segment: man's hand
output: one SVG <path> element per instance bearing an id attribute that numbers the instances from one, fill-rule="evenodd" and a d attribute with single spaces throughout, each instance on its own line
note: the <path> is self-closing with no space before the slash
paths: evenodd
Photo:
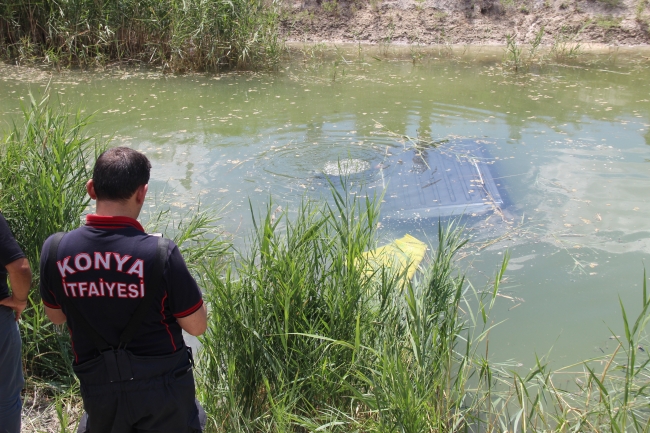
<path id="1" fill-rule="evenodd" d="M 27 299 L 23 300 L 19 300 L 13 295 L 11 296 L 0 300 L 0 304 L 10 308 L 15 311 L 15 318 L 17 322 L 20 318 L 21 314 L 27 306 Z"/>
<path id="2" fill-rule="evenodd" d="M 23 310 L 26 308 L 28 295 L 31 284 L 31 279 L 32 275 L 28 260 L 25 258 L 20 258 L 5 266 L 8 272 L 11 285 L 12 295 L 10 298 L 6 298 L 0 301 L 0 304 L 13 309 L 16 313 L 16 321 L 18 321 Z"/>

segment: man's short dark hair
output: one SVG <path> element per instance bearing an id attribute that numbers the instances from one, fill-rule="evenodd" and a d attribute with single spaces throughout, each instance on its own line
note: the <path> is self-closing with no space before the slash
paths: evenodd
<path id="1" fill-rule="evenodd" d="M 96 162 L 93 172 L 93 178 L 94 188 L 97 198 L 102 200 L 121 201 L 129 200 L 140 186 L 148 184 L 150 177 L 151 164 L 145 155 L 132 149 L 125 147 L 116 147 L 107 150 L 100 155 Z"/>

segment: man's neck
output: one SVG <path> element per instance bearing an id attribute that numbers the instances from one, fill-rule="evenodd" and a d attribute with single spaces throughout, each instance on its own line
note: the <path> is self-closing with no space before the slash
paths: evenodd
<path id="1" fill-rule="evenodd" d="M 119 216 L 137 219 L 139 215 L 141 207 L 134 203 L 130 200 L 125 202 L 117 201 L 98 200 L 96 204 L 96 215 L 103 216 Z"/>

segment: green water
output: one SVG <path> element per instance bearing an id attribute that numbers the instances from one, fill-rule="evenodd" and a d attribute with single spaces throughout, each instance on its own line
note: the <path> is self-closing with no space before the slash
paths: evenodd
<path id="1" fill-rule="evenodd" d="M 113 144 L 129 145 L 146 153 L 153 162 L 152 189 L 157 197 L 164 197 L 181 213 L 198 205 L 227 209 L 222 223 L 241 245 L 250 229 L 249 199 L 257 210 L 266 208 L 270 197 L 286 209 L 306 195 L 318 198 L 325 193 L 312 182 L 327 163 L 349 157 L 379 164 L 386 150 L 403 148 L 398 135 L 427 138 L 466 137 L 482 140 L 493 158 L 492 172 L 506 200 L 502 215 L 486 215 L 467 220 L 472 241 L 460 263 L 477 289 L 486 287 L 507 249 L 512 259 L 493 320 L 504 321 L 490 335 L 491 358 L 530 365 L 535 355 L 550 351 L 557 366 L 598 355 L 613 349 L 609 328 L 621 334 L 619 295 L 634 315 L 640 305 L 644 262 L 650 254 L 650 52 L 641 50 L 592 53 L 568 65 L 535 66 L 525 73 L 514 74 L 501 68 L 502 49 L 474 50 L 454 55 L 433 50 L 414 63 L 407 48 L 399 57 L 350 47 L 330 54 L 307 50 L 310 59 L 290 62 L 277 73 L 179 76 L 113 68 L 103 72 L 50 72 L 9 66 L 0 66 L 0 112 L 6 125 L 18 116 L 21 101 L 31 91 L 40 93 L 49 84 L 54 102 L 95 114 L 92 132 L 113 137 Z M 434 241 L 438 222 L 424 219 L 381 228 L 381 238 L 390 239 L 408 232 L 424 240 Z"/>

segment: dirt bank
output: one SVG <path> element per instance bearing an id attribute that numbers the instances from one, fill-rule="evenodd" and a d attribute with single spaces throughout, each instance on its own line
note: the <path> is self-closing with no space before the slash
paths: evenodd
<path id="1" fill-rule="evenodd" d="M 531 43 L 542 27 L 544 28 L 542 41 L 544 45 L 572 42 L 605 44 L 610 45 L 650 45 L 650 0 L 364 0 L 305 0 L 286 4 L 282 22 L 282 31 L 289 42 L 349 42 L 443 44 L 505 44 L 507 34 L 515 35 L 518 43 Z"/>

